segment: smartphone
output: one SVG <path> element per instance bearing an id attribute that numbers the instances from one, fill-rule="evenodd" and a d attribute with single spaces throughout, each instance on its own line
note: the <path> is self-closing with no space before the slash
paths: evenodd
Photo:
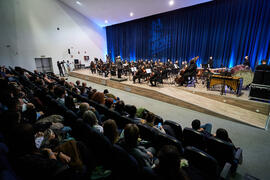
<path id="1" fill-rule="evenodd" d="M 158 123 L 158 128 L 160 128 L 162 124 L 160 123 Z"/>

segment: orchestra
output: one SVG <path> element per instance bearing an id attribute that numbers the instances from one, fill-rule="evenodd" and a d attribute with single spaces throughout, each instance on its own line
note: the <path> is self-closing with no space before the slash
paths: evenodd
<path id="1" fill-rule="evenodd" d="M 198 68 L 196 63 L 199 58 L 199 55 L 193 58 L 187 62 L 186 60 L 182 60 L 181 65 L 177 59 L 174 62 L 169 59 L 164 63 L 159 59 L 155 61 L 153 59 L 145 60 L 140 59 L 135 61 L 122 60 L 120 56 L 116 57 L 115 64 L 107 54 L 106 56 L 106 63 L 101 60 L 96 59 L 90 63 L 90 69 L 92 74 L 104 75 L 104 77 L 113 76 L 117 76 L 121 79 L 121 75 L 127 76 L 131 76 L 134 84 L 137 80 L 140 84 L 142 80 L 152 86 L 156 86 L 157 82 L 162 83 L 164 79 L 172 78 L 174 83 L 181 86 L 189 83 L 190 79 L 194 79 L 201 78 L 204 85 L 205 79 L 209 79 L 210 76 L 214 74 L 221 73 L 227 69 L 225 68 L 219 68 L 213 69 L 214 60 L 212 56 L 210 56 L 206 64 L 202 64 L 203 68 Z M 245 69 L 249 68 L 250 64 L 247 56 L 246 56 L 242 65 L 238 65 L 231 69 L 232 74 L 241 66 L 245 67 Z"/>

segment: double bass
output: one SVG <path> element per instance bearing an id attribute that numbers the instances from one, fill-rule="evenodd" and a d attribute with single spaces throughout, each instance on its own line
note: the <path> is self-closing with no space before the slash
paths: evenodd
<path id="1" fill-rule="evenodd" d="M 179 84 L 179 85 L 184 83 L 185 79 L 184 80 L 184 75 L 187 71 L 190 66 L 187 65 L 184 67 L 185 68 L 180 70 L 180 74 L 175 78 L 175 83 Z M 198 56 L 190 60 L 191 63 L 193 61 L 195 64 L 199 57 L 200 56 Z"/>

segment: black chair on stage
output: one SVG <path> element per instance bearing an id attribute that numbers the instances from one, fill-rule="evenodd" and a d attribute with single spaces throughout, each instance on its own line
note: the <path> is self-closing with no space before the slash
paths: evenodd
<path id="1" fill-rule="evenodd" d="M 264 72 L 264 81 L 263 79 L 264 85 L 270 85 L 270 70 L 268 70 Z"/>
<path id="2" fill-rule="evenodd" d="M 205 150 L 206 146 L 205 139 L 205 135 L 202 134 L 202 133 L 195 130 L 191 128 L 184 128 L 183 133 L 184 146 L 193 146 L 202 150 Z"/>
<path id="3" fill-rule="evenodd" d="M 264 70 L 255 70 L 253 81 L 252 83 L 255 84 L 264 84 Z"/>
<path id="4" fill-rule="evenodd" d="M 238 165 L 242 163 L 242 149 L 238 148 L 239 149 L 235 149 L 234 145 L 231 143 L 229 143 L 214 137 L 210 137 L 206 139 L 207 145 L 207 153 L 211 155 L 217 160 L 220 167 L 224 167 L 226 163 L 229 163 L 231 167 L 230 168 L 230 169 L 233 174 L 236 172 Z"/>
<path id="5" fill-rule="evenodd" d="M 173 130 L 176 138 L 181 141 L 183 140 L 183 135 L 182 128 L 180 124 L 170 120 L 166 120 L 164 123 L 164 125 L 169 125 Z"/>

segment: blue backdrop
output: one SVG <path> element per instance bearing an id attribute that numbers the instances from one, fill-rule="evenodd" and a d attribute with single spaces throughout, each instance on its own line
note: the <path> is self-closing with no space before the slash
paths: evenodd
<path id="1" fill-rule="evenodd" d="M 122 58 L 130 60 L 141 59 L 160 59 L 163 61 L 168 58 L 174 60 L 187 61 L 196 56 L 200 56 L 197 64 L 206 63 L 209 57 L 213 56 L 215 67 L 225 66 L 230 67 L 243 63 L 244 56 L 249 55 L 251 66 L 253 68 L 263 59 L 270 61 L 270 0 L 219 0 L 169 12 L 132 21 L 116 25 L 106 27 L 108 53 L 112 59 L 119 54 Z"/>

